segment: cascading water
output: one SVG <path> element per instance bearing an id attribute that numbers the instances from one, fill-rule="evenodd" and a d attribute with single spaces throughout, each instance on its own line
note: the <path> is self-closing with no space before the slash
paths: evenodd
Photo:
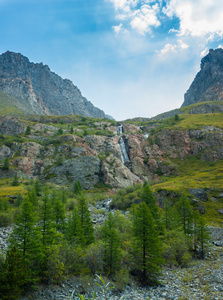
<path id="1" fill-rule="evenodd" d="M 120 136 L 119 143 L 118 141 L 121 156 L 121 160 L 124 165 L 127 162 L 129 162 L 129 158 L 127 152 L 126 146 L 124 140 L 122 136 Z M 121 125 L 119 126 L 117 126 L 117 133 L 121 135 L 123 134 L 123 126 Z"/>

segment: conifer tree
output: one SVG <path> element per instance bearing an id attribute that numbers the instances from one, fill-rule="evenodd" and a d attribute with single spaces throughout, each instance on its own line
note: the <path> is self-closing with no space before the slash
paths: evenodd
<path id="1" fill-rule="evenodd" d="M 121 256 L 120 255 L 121 251 L 120 246 L 120 240 L 119 236 L 118 231 L 115 227 L 115 219 L 111 212 L 108 215 L 107 219 L 106 219 L 102 228 L 102 239 L 104 243 L 105 251 L 104 256 L 105 268 L 109 275 L 110 274 L 114 274 L 115 270 L 117 270 L 119 266 Z"/>
<path id="2" fill-rule="evenodd" d="M 85 198 L 84 194 L 81 194 L 78 199 L 78 213 L 80 218 L 81 224 L 82 229 L 83 227 L 83 233 L 86 245 L 86 246 L 90 244 L 95 241 L 93 224 L 92 222 L 90 212 L 88 208 L 88 205 Z"/>
<path id="3" fill-rule="evenodd" d="M 19 299 L 23 290 L 24 285 L 25 285 L 30 282 L 29 273 L 29 271 L 26 264 L 24 260 L 24 258 L 20 251 L 19 251 L 15 246 L 10 249 L 7 252 L 6 260 L 5 261 L 2 265 L 0 263 L 0 299 L 5 300 L 15 300 Z"/>
<path id="4" fill-rule="evenodd" d="M 9 170 L 10 164 L 9 163 L 9 159 L 7 156 L 4 161 L 2 169 L 5 170 Z"/>
<path id="5" fill-rule="evenodd" d="M 193 213 L 192 208 L 188 199 L 185 194 L 182 194 L 180 198 L 180 200 L 177 204 L 177 208 L 179 216 L 179 221 L 185 234 L 191 234 L 192 232 L 192 217 Z"/>
<path id="6" fill-rule="evenodd" d="M 157 228 L 160 234 L 163 234 L 164 232 L 164 227 L 162 223 L 161 216 L 159 212 L 158 206 L 156 203 L 156 199 L 153 194 L 148 184 L 146 182 L 143 186 L 143 189 L 141 195 L 141 199 L 145 202 L 153 216 L 154 220 L 155 218 Z"/>
<path id="7" fill-rule="evenodd" d="M 54 253 L 56 253 L 58 248 L 56 244 L 62 241 L 62 234 L 57 233 L 55 219 L 53 215 L 53 212 L 51 200 L 49 196 L 48 190 L 45 190 L 42 200 L 42 203 L 40 211 L 40 216 L 39 225 L 41 232 L 41 241 L 42 259 L 40 267 L 40 273 L 42 280 L 47 282 L 51 279 L 52 273 L 52 266 L 51 268 L 52 260 L 52 247 L 55 247 Z M 60 270 L 60 266 L 63 264 L 59 260 L 59 256 L 53 258 L 57 264 L 56 270 Z M 56 276 L 55 273 L 54 271 L 54 276 Z"/>
<path id="8" fill-rule="evenodd" d="M 40 250 L 40 232 L 35 224 L 37 220 L 34 214 L 34 208 L 32 204 L 27 197 L 22 204 L 21 212 L 16 221 L 13 233 L 10 239 L 11 244 L 17 247 L 21 252 L 27 264 L 31 269 L 39 258 Z"/>
<path id="9" fill-rule="evenodd" d="M 30 135 L 31 133 L 31 127 L 28 125 L 25 132 L 25 135 Z"/>
<path id="10" fill-rule="evenodd" d="M 205 252 L 208 246 L 210 238 L 210 233 L 206 225 L 203 217 L 201 216 L 199 216 L 197 224 L 197 243 L 199 247 L 201 259 L 202 258 L 203 260 L 205 256 Z"/>
<path id="11" fill-rule="evenodd" d="M 133 213 L 133 231 L 134 243 L 135 263 L 138 270 L 142 272 L 142 279 L 143 283 L 155 283 L 159 274 L 160 268 L 160 264 L 162 263 L 161 252 L 161 248 L 157 230 L 156 229 L 155 221 L 151 212 L 148 206 L 144 202 L 134 208 Z"/>
<path id="12" fill-rule="evenodd" d="M 82 187 L 80 181 L 76 181 L 74 184 L 73 190 L 74 194 L 79 195 L 80 195 L 82 191 Z"/>
<path id="13" fill-rule="evenodd" d="M 83 229 L 81 225 L 81 221 L 78 212 L 77 207 L 74 207 L 73 211 L 68 220 L 67 233 L 67 239 L 73 243 L 76 244 L 83 246 L 85 245 L 84 233 Z"/>
<path id="14" fill-rule="evenodd" d="M 18 176 L 19 175 L 15 174 L 12 184 L 12 186 L 19 186 L 19 183 Z"/>

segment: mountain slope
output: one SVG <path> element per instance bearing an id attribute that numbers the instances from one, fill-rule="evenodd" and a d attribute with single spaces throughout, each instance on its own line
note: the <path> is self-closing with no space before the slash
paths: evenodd
<path id="1" fill-rule="evenodd" d="M 213 50 L 211 49 L 208 54 L 201 61 L 201 69 L 196 76 L 194 80 L 188 90 L 184 96 L 184 101 L 182 107 L 186 106 L 200 102 L 213 101 L 223 100 L 223 49 L 219 49 Z"/>
<path id="2" fill-rule="evenodd" d="M 63 79 L 59 76 L 51 71 L 48 66 L 41 63 L 36 64 L 29 61 L 29 59 L 20 54 L 8 51 L 0 56 L 0 91 L 2 91 L 17 99 L 23 106 L 27 107 L 33 114 L 56 115 L 60 115 L 77 114 L 90 117 L 102 118 L 106 117 L 103 111 L 95 107 L 92 103 L 82 96 L 80 91 L 69 79 Z"/>

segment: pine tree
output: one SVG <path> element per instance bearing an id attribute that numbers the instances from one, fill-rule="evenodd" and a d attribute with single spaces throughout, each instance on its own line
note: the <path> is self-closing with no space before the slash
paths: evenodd
<path id="1" fill-rule="evenodd" d="M 25 135 L 30 135 L 31 133 L 31 127 L 28 125 L 25 132 Z"/>
<path id="2" fill-rule="evenodd" d="M 15 174 L 12 184 L 12 186 L 19 186 L 19 183 L 18 176 L 19 175 Z"/>
<path id="3" fill-rule="evenodd" d="M 78 213 L 80 218 L 82 229 L 83 227 L 83 233 L 86 244 L 86 246 L 90 244 L 95 241 L 93 224 L 92 222 L 90 212 L 88 208 L 88 204 L 87 204 L 85 196 L 82 194 L 81 194 L 78 199 Z"/>
<path id="4" fill-rule="evenodd" d="M 53 207 L 53 212 L 56 224 L 56 229 L 62 231 L 65 229 L 65 221 L 66 215 L 65 206 L 61 199 L 56 195 L 54 193 L 52 201 Z"/>
<path id="5" fill-rule="evenodd" d="M 37 220 L 34 214 L 34 208 L 32 204 L 27 197 L 22 204 L 21 212 L 16 221 L 12 236 L 10 240 L 11 244 L 16 246 L 21 252 L 24 258 L 27 263 L 31 268 L 38 258 L 40 249 L 40 232 L 35 224 Z"/>
<path id="6" fill-rule="evenodd" d="M 10 164 L 9 163 L 9 159 L 7 156 L 4 161 L 2 169 L 5 170 L 9 170 Z"/>
<path id="7" fill-rule="evenodd" d="M 160 267 L 161 262 L 162 264 L 161 252 L 161 248 L 158 236 L 158 232 L 156 229 L 155 221 L 150 210 L 144 202 L 134 208 L 133 213 L 133 231 L 134 243 L 135 263 L 138 270 L 142 272 L 142 279 L 143 283 L 153 283 L 157 282 L 157 276 L 159 275 Z"/>
<path id="8" fill-rule="evenodd" d="M 210 233 L 206 225 L 203 217 L 201 215 L 198 219 L 197 226 L 197 243 L 199 247 L 201 259 L 202 258 L 203 260 L 205 256 L 205 252 L 208 247 L 210 238 Z"/>
<path id="9" fill-rule="evenodd" d="M 180 198 L 180 200 L 177 204 L 177 208 L 179 216 L 180 225 L 181 225 L 183 230 L 185 234 L 191 234 L 192 232 L 192 217 L 193 213 L 192 208 L 188 199 L 185 194 L 182 194 Z"/>
<path id="10" fill-rule="evenodd" d="M 74 194 L 79 195 L 80 195 L 82 191 L 82 187 L 80 181 L 76 181 L 74 184 L 73 190 Z"/>
<path id="11" fill-rule="evenodd" d="M 68 220 L 67 233 L 67 239 L 73 243 L 74 244 L 80 245 L 83 246 L 85 245 L 84 233 L 83 229 L 81 225 L 81 221 L 78 212 L 77 207 L 75 207 L 72 212 Z"/>
<path id="12" fill-rule="evenodd" d="M 29 271 L 22 255 L 18 249 L 14 246 L 14 247 L 8 250 L 5 262 L 1 265 L 0 266 L 0 299 L 5 300 L 14 300 L 19 299 L 23 290 L 24 285 L 25 285 L 30 282 L 29 273 Z"/>
<path id="13" fill-rule="evenodd" d="M 105 267 L 107 273 L 113 275 L 116 269 L 117 270 L 119 266 L 121 256 L 120 255 L 121 251 L 120 246 L 120 240 L 119 236 L 118 231 L 115 227 L 115 221 L 114 217 L 111 212 L 108 214 L 107 221 L 106 219 L 102 228 L 102 239 L 104 243 L 105 251 L 104 255 Z"/>
<path id="14" fill-rule="evenodd" d="M 141 200 L 143 200 L 146 204 L 150 210 L 151 214 L 152 213 L 154 220 L 155 218 L 157 228 L 160 234 L 162 235 L 164 232 L 164 227 L 162 223 L 161 217 L 158 206 L 156 203 L 156 199 L 153 194 L 148 184 L 146 183 L 145 182 L 141 195 Z"/>
<path id="15" fill-rule="evenodd" d="M 62 241 L 62 235 L 56 232 L 56 226 L 55 219 L 53 215 L 53 212 L 51 200 L 49 196 L 48 190 L 45 190 L 42 200 L 42 203 L 40 211 L 40 216 L 39 225 L 41 232 L 41 243 L 42 259 L 40 267 L 40 273 L 42 280 L 47 282 L 51 279 L 52 273 L 52 246 L 57 248 L 56 244 Z M 54 259 L 56 259 L 57 265 L 56 269 L 59 270 L 62 264 L 59 260 L 58 256 Z M 55 271 L 53 276 L 56 276 Z"/>

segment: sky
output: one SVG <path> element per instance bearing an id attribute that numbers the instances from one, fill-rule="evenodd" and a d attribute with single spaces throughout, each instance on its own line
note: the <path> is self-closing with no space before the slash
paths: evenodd
<path id="1" fill-rule="evenodd" d="M 29 58 L 30 62 L 47 64 L 52 71 L 64 78 L 70 79 L 80 90 L 83 96 L 117 120 L 123 120 L 136 117 L 151 117 L 163 112 L 178 108 L 182 105 L 185 93 L 199 70 L 201 58 L 207 54 L 210 49 L 223 48 L 223 0 L 73 0 L 0 0 L 0 54 L 9 51 L 18 52 Z"/>

